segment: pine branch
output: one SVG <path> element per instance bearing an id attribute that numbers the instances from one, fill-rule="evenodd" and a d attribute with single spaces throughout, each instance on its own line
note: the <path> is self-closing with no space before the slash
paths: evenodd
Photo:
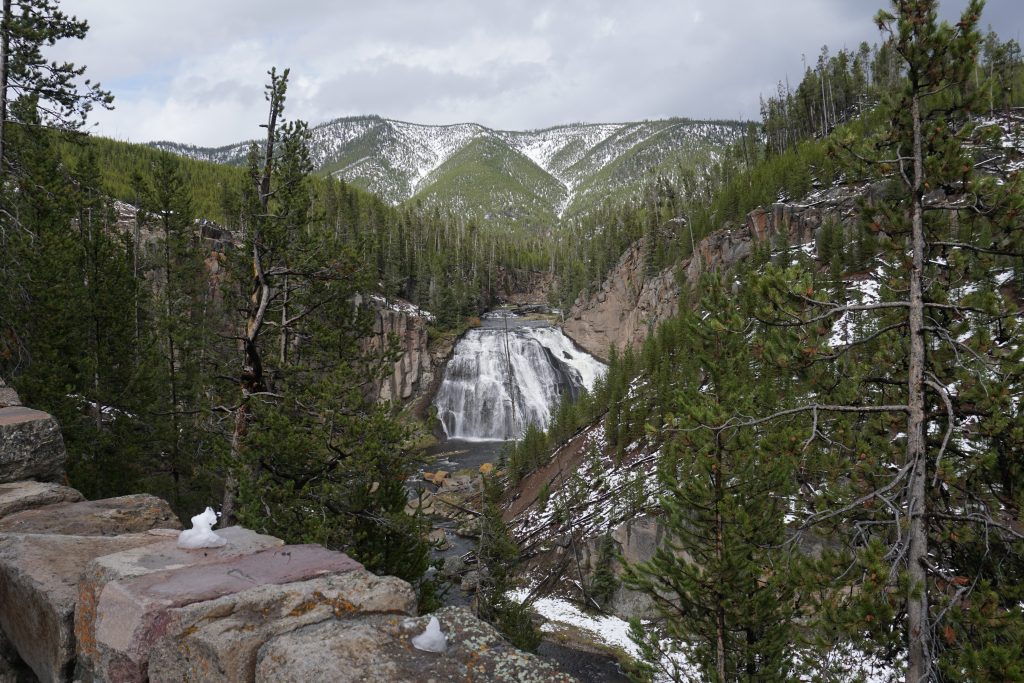
<path id="1" fill-rule="evenodd" d="M 999 249 L 987 248 L 977 246 L 959 242 L 937 241 L 932 241 L 930 245 L 952 248 L 969 250 L 976 253 L 981 253 L 1020 258 L 1024 258 L 1024 252 L 1016 252 Z"/>

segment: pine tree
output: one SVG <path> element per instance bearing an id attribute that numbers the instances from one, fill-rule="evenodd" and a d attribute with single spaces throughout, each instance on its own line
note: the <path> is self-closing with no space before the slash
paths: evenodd
<path id="1" fill-rule="evenodd" d="M 128 245 L 115 234 L 110 203 L 101 190 L 97 160 L 86 150 L 75 169 L 61 165 L 48 132 L 33 125 L 9 130 L 11 159 L 16 160 L 22 172 L 8 180 L 17 222 L 7 234 L 2 261 L 9 288 L 0 299 L 0 319 L 4 324 L 0 354 L 6 375 L 16 385 L 26 401 L 51 412 L 60 420 L 69 455 L 68 470 L 75 485 L 91 497 L 123 492 L 139 477 L 141 423 L 135 417 L 142 402 L 134 349 L 135 318 L 130 304 L 140 296 L 139 282 L 132 275 Z M 25 121 L 34 121 L 35 109 L 22 100 L 14 108 Z"/>
<path id="2" fill-rule="evenodd" d="M 212 456 L 212 446 L 202 423 L 206 382 L 204 374 L 212 365 L 209 355 L 212 334 L 219 329 L 214 314 L 220 313 L 211 298 L 210 273 L 205 269 L 197 227 L 194 221 L 191 196 L 178 161 L 169 155 L 161 155 L 151 169 L 151 178 L 136 180 L 139 207 L 136 219 L 136 240 L 143 225 L 155 233 L 153 248 L 138 270 L 149 274 L 153 289 L 147 318 L 151 323 L 145 333 L 137 331 L 138 343 L 150 352 L 140 359 L 149 384 L 157 390 L 149 410 L 153 435 L 153 458 L 147 465 L 147 488 L 166 496 L 174 509 L 184 515 L 208 499 L 209 491 L 196 477 L 198 465 Z M 144 245 L 134 244 L 133 257 L 142 251 Z M 152 339 L 152 344 L 142 345 L 143 339 Z"/>
<path id="3" fill-rule="evenodd" d="M 19 98 L 27 98 L 33 111 L 29 117 L 15 115 L 13 119 L 25 125 L 36 125 L 73 130 L 80 129 L 95 103 L 110 109 L 113 99 L 110 94 L 88 80 L 78 84 L 86 69 L 70 63 L 59 63 L 47 60 L 43 54 L 43 49 L 62 39 L 84 39 L 88 29 L 88 23 L 61 11 L 57 0 L 4 0 L 0 22 L 0 179 L 6 178 L 8 168 L 5 144 L 11 103 Z"/>
<path id="4" fill-rule="evenodd" d="M 661 523 L 667 535 L 651 560 L 627 567 L 624 583 L 651 596 L 661 612 L 665 635 L 687 646 L 687 654 L 710 681 L 789 681 L 793 665 L 794 618 L 791 587 L 784 554 L 779 549 L 785 539 L 785 516 L 795 454 L 789 431 L 766 434 L 753 426 L 734 426 L 735 416 L 748 415 L 773 403 L 780 387 L 750 349 L 760 341 L 743 334 L 747 313 L 730 298 L 715 274 L 700 281 L 704 293 L 699 311 L 685 311 L 673 322 L 686 357 L 677 359 L 675 378 L 678 387 L 671 402 L 672 417 L 666 428 L 671 435 L 659 464 Z M 643 645 L 653 652 L 661 650 L 656 639 Z M 679 681 L 680 672 L 665 671 Z"/>
<path id="5" fill-rule="evenodd" d="M 243 242 L 236 270 L 242 282 L 247 282 L 244 329 L 239 337 L 243 350 L 243 360 L 238 382 L 241 396 L 233 410 L 234 422 L 223 506 L 223 518 L 226 523 L 234 522 L 239 469 L 248 469 L 252 475 L 258 476 L 259 464 L 243 452 L 252 416 L 252 397 L 268 393 L 268 377 L 265 371 L 265 351 L 260 338 L 268 324 L 272 304 L 281 305 L 283 280 L 288 269 L 287 245 L 290 228 L 287 211 L 292 205 L 286 205 L 283 212 L 271 209 L 271 201 L 278 188 L 274 185 L 276 166 L 283 146 L 295 154 L 308 154 L 302 141 L 282 140 L 290 130 L 279 128 L 287 91 L 288 69 L 278 76 L 276 69 L 270 69 L 270 82 L 265 88 L 265 96 L 269 104 L 266 138 L 262 148 L 253 142 L 247 157 L 249 182 L 243 185 L 241 204 L 245 221 Z M 292 170 L 300 161 L 286 159 L 284 166 Z M 293 203 L 296 197 L 294 188 L 284 188 Z M 288 178 L 292 183 L 303 181 L 301 176 Z M 283 325 L 279 331 L 284 336 L 287 325 Z"/>
<path id="6" fill-rule="evenodd" d="M 243 290 L 242 370 L 238 377 L 229 455 L 223 516 L 294 542 L 315 542 L 346 551 L 372 570 L 420 583 L 429 562 L 424 519 L 407 515 L 405 481 L 418 463 L 409 454 L 411 432 L 396 421 L 389 406 L 372 401 L 374 384 L 391 372 L 398 355 L 396 339 L 374 350 L 365 343 L 373 334 L 377 311 L 363 303 L 376 284 L 377 269 L 367 267 L 345 235 L 314 220 L 306 124 L 282 121 L 288 73 L 271 70 L 267 94 L 269 109 L 266 144 L 249 149 L 249 181 L 243 188 L 244 243 L 231 266 Z"/>
<path id="7" fill-rule="evenodd" d="M 481 575 L 475 602 L 477 615 L 494 624 L 510 642 L 521 649 L 535 652 L 541 641 L 540 631 L 533 622 L 534 613 L 529 604 L 515 602 L 508 597 L 508 593 L 513 587 L 512 583 L 514 571 L 519 561 L 519 549 L 502 518 L 502 511 L 499 505 L 502 490 L 496 480 L 488 477 L 484 481 L 483 508 L 480 525 L 480 534 L 476 550 Z"/>
<path id="8" fill-rule="evenodd" d="M 890 125 L 868 140 L 841 138 L 838 150 L 855 175 L 867 175 L 888 186 L 886 193 L 862 207 L 862 221 L 882 252 L 868 280 L 850 287 L 860 292 L 852 303 L 830 301 L 808 277 L 779 270 L 760 317 L 800 331 L 807 371 L 818 377 L 816 401 L 778 412 L 773 418 L 811 413 L 815 420 L 808 439 L 815 450 L 813 495 L 803 526 L 825 525 L 834 537 L 846 539 L 849 551 L 825 558 L 818 577 L 833 573 L 858 586 L 852 598 L 834 585 L 819 615 L 845 626 L 847 634 L 885 656 L 906 652 L 906 680 L 1012 680 L 978 665 L 977 647 L 998 661 L 1021 651 L 1024 633 L 1018 578 L 1024 568 L 1024 549 L 1011 517 L 1019 514 L 1019 475 L 998 454 L 1021 448 L 1021 414 L 1011 398 L 1021 392 L 1020 313 L 1014 301 L 996 287 L 993 274 L 1019 264 L 1024 251 L 1016 219 L 1022 209 L 1019 179 L 986 176 L 976 170 L 972 152 L 992 145 L 994 132 L 976 124 L 977 93 L 967 86 L 978 55 L 981 2 L 970 2 L 955 27 L 937 21 L 935 1 L 901 0 L 877 16 L 893 58 L 901 61 L 906 77 L 882 106 Z M 841 342 L 827 339 L 834 324 L 856 319 L 856 335 Z"/>

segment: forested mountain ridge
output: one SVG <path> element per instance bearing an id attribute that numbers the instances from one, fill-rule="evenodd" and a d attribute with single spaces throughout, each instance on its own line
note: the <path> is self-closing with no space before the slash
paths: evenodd
<path id="1" fill-rule="evenodd" d="M 675 177 L 683 170 L 704 167 L 716 152 L 739 137 L 747 125 L 741 122 L 674 119 L 612 124 L 568 124 L 535 131 L 501 131 L 470 123 L 447 125 L 422 125 L 370 116 L 338 119 L 310 128 L 310 153 L 315 169 L 369 190 L 393 204 L 412 199 L 445 207 L 455 207 L 474 218 L 553 223 L 560 217 L 576 214 L 610 197 L 622 199 L 634 198 L 654 174 Z M 151 146 L 195 159 L 238 165 L 243 163 L 250 142 L 215 148 L 194 147 L 173 142 L 154 142 Z"/>

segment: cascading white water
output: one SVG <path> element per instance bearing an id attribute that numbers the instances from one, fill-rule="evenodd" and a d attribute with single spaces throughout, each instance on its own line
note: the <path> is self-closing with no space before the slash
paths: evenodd
<path id="1" fill-rule="evenodd" d="M 530 423 L 546 429 L 563 394 L 575 397 L 581 388 L 592 389 L 597 379 L 605 370 L 604 365 L 576 347 L 559 329 L 547 326 L 510 325 L 507 332 L 502 324 L 491 322 L 469 332 L 457 343 L 434 402 L 447 437 L 468 440 L 502 440 L 520 438 Z"/>

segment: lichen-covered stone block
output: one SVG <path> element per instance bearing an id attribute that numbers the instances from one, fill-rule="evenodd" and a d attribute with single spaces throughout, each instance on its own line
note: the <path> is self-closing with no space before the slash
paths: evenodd
<path id="1" fill-rule="evenodd" d="M 304 683 L 308 681 L 331 681 L 335 683 L 378 681 L 393 683 L 442 683 L 450 681 L 486 681 L 494 683 L 569 683 L 576 680 L 557 669 L 555 665 L 536 656 L 516 649 L 501 637 L 494 628 L 460 608 L 445 608 L 435 613 L 448 642 L 447 651 L 440 654 L 416 650 L 409 641 L 425 629 L 430 617 L 412 619 L 393 616 L 369 616 L 351 623 L 343 624 L 328 622 L 301 628 L 274 638 L 259 650 L 255 678 L 256 683 Z"/>
<path id="2" fill-rule="evenodd" d="M 95 627 L 99 599 L 103 589 L 108 583 L 162 571 L 173 570 L 196 565 L 218 563 L 235 557 L 282 546 L 284 541 L 271 536 L 259 534 L 246 528 L 236 526 L 218 530 L 218 534 L 227 541 L 226 545 L 213 549 L 186 550 L 176 547 L 178 531 L 152 532 L 165 534 L 155 543 L 96 558 L 86 567 L 78 588 L 78 602 L 74 622 L 78 653 L 78 669 L 86 679 L 90 677 L 98 654 Z"/>
<path id="3" fill-rule="evenodd" d="M 13 388 L 8 386 L 2 378 L 0 378 L 0 408 L 16 406 L 21 406 L 21 402 L 17 393 Z"/>
<path id="4" fill-rule="evenodd" d="M 0 412 L 0 483 L 5 483 L 33 479 L 41 481 L 58 481 L 63 478 L 66 453 L 61 431 L 55 418 L 44 412 L 22 407 L 1 407 Z"/>
<path id="5" fill-rule="evenodd" d="M 263 586 L 215 600 L 196 604 L 170 611 L 168 621 L 173 625 L 151 651 L 148 671 L 150 683 L 175 683 L 186 680 L 222 683 L 254 680 L 257 655 L 260 647 L 271 638 L 311 624 L 332 623 L 338 628 L 352 628 L 366 615 L 386 613 L 407 616 L 415 614 L 416 596 L 410 584 L 394 577 L 379 577 L 362 569 L 303 582 Z"/>
<path id="6" fill-rule="evenodd" d="M 0 627 L 20 656 L 43 682 L 69 680 L 74 667 L 75 647 L 73 624 L 79 581 L 83 569 L 93 558 L 160 541 L 160 537 L 147 534 L 135 534 L 113 537 L 22 534 L 0 534 Z"/>
<path id="7" fill-rule="evenodd" d="M 194 604 L 217 599 L 264 585 L 280 585 L 362 569 L 361 565 L 342 553 L 331 551 L 316 545 L 294 545 L 271 549 L 215 562 L 167 569 L 108 583 L 99 594 L 94 619 L 96 656 L 93 662 L 93 672 L 97 680 L 122 682 L 146 680 L 149 655 L 153 646 L 173 629 L 173 610 Z"/>

